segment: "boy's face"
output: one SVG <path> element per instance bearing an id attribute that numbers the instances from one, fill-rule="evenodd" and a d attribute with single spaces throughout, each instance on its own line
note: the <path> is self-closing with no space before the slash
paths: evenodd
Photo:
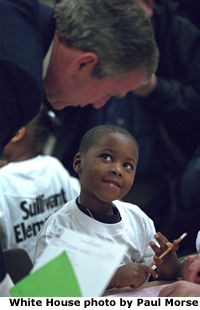
<path id="1" fill-rule="evenodd" d="M 119 199 L 126 195 L 133 184 L 138 160 L 138 148 L 131 138 L 123 134 L 117 133 L 110 133 L 101 138 L 97 145 L 93 146 L 86 154 L 80 154 L 80 166 L 78 171 L 81 184 L 81 196 L 88 200 L 91 199 L 97 199 L 104 202 L 111 202 L 114 200 Z"/>

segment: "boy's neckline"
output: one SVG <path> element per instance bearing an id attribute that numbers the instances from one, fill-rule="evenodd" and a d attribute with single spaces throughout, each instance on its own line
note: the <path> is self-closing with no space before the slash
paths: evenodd
<path id="1" fill-rule="evenodd" d="M 87 208 L 82 204 L 81 205 L 80 200 L 79 196 L 76 200 L 76 203 L 79 209 L 80 210 L 85 214 L 91 218 L 100 222 L 109 224 L 113 224 L 117 223 L 121 221 L 121 216 L 119 211 L 116 206 L 112 203 L 113 213 L 112 215 L 108 215 L 97 213 L 99 212 L 92 211 Z"/>

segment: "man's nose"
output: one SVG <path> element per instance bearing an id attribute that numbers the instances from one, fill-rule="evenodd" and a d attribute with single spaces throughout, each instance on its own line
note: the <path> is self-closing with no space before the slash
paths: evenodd
<path id="1" fill-rule="evenodd" d="M 98 109 L 105 105 L 106 103 L 110 98 L 110 96 L 108 95 L 106 96 L 105 96 L 102 98 L 93 103 L 92 102 L 92 106 L 96 109 Z"/>

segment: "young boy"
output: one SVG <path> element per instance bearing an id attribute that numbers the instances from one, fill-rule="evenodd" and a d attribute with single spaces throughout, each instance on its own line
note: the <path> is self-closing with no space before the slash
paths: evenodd
<path id="1" fill-rule="evenodd" d="M 171 279 L 176 276 L 178 268 L 176 253 L 170 252 L 161 262 L 158 257 L 167 247 L 168 240 L 160 233 L 156 234 L 153 222 L 140 208 L 135 205 L 119 201 L 129 190 L 133 183 L 135 175 L 138 159 L 138 147 L 134 138 L 124 129 L 118 126 L 106 125 L 102 125 L 93 128 L 86 133 L 83 138 L 80 145 L 79 151 L 74 158 L 74 169 L 79 176 L 81 187 L 81 192 L 79 197 L 66 204 L 62 209 L 57 212 L 48 219 L 39 233 L 36 247 L 35 260 L 39 257 L 49 242 L 53 242 L 54 238 L 58 238 L 62 231 L 67 228 L 100 238 L 118 242 L 126 243 L 128 248 L 118 269 L 110 282 L 109 287 L 123 287 L 127 286 L 138 287 L 144 283 L 150 274 L 156 279 L 158 273 L 160 279 Z M 158 266 L 157 273 L 147 266 L 154 260 Z M 159 247 L 152 241 L 154 235 L 159 245 Z M 179 248 L 174 240 L 173 250 Z M 154 258 L 154 251 L 156 255 Z"/>
<path id="2" fill-rule="evenodd" d="M 48 110 L 42 108 L 40 114 L 32 121 L 20 129 L 4 148 L 0 161 L 4 165 L 0 170 L 0 238 L 3 249 L 14 248 L 22 248 L 26 250 L 32 260 L 34 255 L 36 236 L 45 220 L 53 213 L 65 205 L 66 202 L 78 196 L 80 192 L 80 185 L 78 179 L 70 176 L 68 172 L 56 158 L 46 155 L 42 155 L 43 149 L 50 135 L 55 135 L 58 129 L 53 118 L 49 118 Z"/>

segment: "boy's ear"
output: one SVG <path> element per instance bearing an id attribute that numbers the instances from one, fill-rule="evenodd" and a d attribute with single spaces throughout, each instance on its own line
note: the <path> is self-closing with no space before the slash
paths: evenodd
<path id="1" fill-rule="evenodd" d="M 77 153 L 74 158 L 73 163 L 73 168 L 76 173 L 79 174 L 81 173 L 81 154 L 79 153 Z"/>
<path id="2" fill-rule="evenodd" d="M 15 143 L 21 140 L 24 136 L 26 132 L 26 127 L 22 127 L 17 131 L 16 135 L 9 141 Z"/>

